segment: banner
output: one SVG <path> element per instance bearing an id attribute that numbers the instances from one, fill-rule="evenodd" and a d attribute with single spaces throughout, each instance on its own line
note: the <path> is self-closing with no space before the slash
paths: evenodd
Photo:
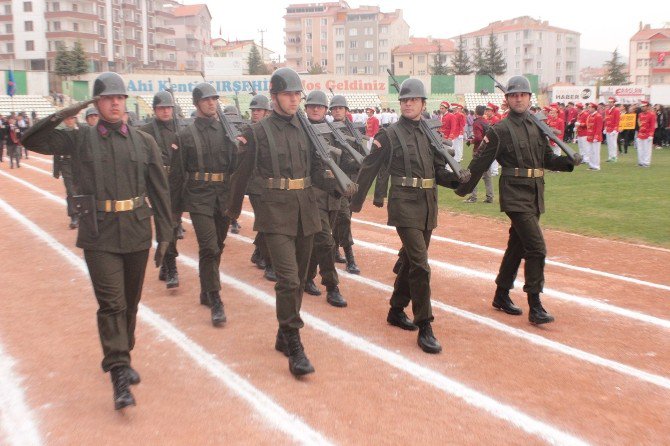
<path id="1" fill-rule="evenodd" d="M 593 102 L 595 99 L 595 87 L 591 86 L 555 86 L 552 90 L 552 98 L 551 102 L 559 102 L 566 103 L 571 102 L 575 103 L 580 102 L 584 103 L 589 102 Z"/>
<path id="2" fill-rule="evenodd" d="M 636 104 L 643 100 L 649 100 L 649 87 L 638 85 L 625 85 L 623 86 L 601 86 L 599 92 L 599 102 L 604 102 L 606 103 L 609 97 L 614 97 L 617 103 L 624 104 Z"/>
<path id="3" fill-rule="evenodd" d="M 13 69 L 8 71 L 7 83 L 7 87 L 6 94 L 11 97 L 13 97 L 16 92 L 16 86 Z"/>
<path id="4" fill-rule="evenodd" d="M 629 113 L 627 114 L 623 114 L 620 116 L 619 131 L 628 130 L 634 130 L 636 123 L 636 113 Z"/>

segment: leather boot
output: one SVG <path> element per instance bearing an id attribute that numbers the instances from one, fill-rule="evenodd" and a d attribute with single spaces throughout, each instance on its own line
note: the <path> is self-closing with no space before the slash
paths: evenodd
<path id="1" fill-rule="evenodd" d="M 404 330 L 413 331 L 417 330 L 418 328 L 408 317 L 405 313 L 403 309 L 399 308 L 393 308 L 393 307 L 389 309 L 387 317 L 387 322 L 391 325 L 398 327 Z"/>
<path id="2" fill-rule="evenodd" d="M 259 261 L 260 257 L 260 250 L 258 246 L 256 246 L 251 256 L 250 261 L 254 264 L 255 264 Z"/>
<path id="3" fill-rule="evenodd" d="M 158 279 L 161 281 L 166 281 L 167 279 L 167 269 L 165 266 L 165 262 L 162 263 L 164 264 L 161 264 L 159 271 Z"/>
<path id="4" fill-rule="evenodd" d="M 177 233 L 176 238 L 182 240 L 184 237 L 185 230 L 181 222 L 178 225 L 177 229 Z"/>
<path id="5" fill-rule="evenodd" d="M 432 327 L 430 322 L 424 322 L 419 325 L 419 331 L 417 341 L 418 344 L 423 351 L 427 353 L 434 354 L 440 353 L 443 349 L 433 334 Z"/>
<path id="6" fill-rule="evenodd" d="M 501 310 L 508 314 L 513 315 L 522 315 L 522 310 L 514 304 L 509 295 L 509 290 L 499 287 L 498 287 L 495 294 L 492 304 L 494 308 Z"/>
<path id="7" fill-rule="evenodd" d="M 165 265 L 167 269 L 166 284 L 166 289 L 171 289 L 179 287 L 179 278 L 177 270 L 176 261 L 175 257 L 170 255 L 166 257 Z"/>
<path id="8" fill-rule="evenodd" d="M 282 329 L 278 329 L 276 339 L 275 346 L 275 350 L 276 350 L 284 354 L 284 356 L 289 357 L 288 348 L 283 334 L 281 330 Z"/>
<path id="9" fill-rule="evenodd" d="M 334 259 L 336 263 L 346 263 L 346 259 L 341 255 L 338 245 L 333 248 L 334 254 Z"/>
<path id="10" fill-rule="evenodd" d="M 277 278 L 272 266 L 266 265 L 264 273 L 264 278 L 272 282 L 277 282 Z"/>
<path id="11" fill-rule="evenodd" d="M 348 306 L 346 301 L 339 291 L 339 286 L 327 286 L 327 301 L 330 305 L 341 308 Z"/>
<path id="12" fill-rule="evenodd" d="M 314 281 L 315 280 L 308 280 L 306 283 L 305 288 L 305 292 L 306 292 L 311 295 L 315 296 L 319 296 L 321 295 L 321 291 L 316 285 Z"/>
<path id="13" fill-rule="evenodd" d="M 302 345 L 298 329 L 291 328 L 282 330 L 287 347 L 289 360 L 289 371 L 295 376 L 301 376 L 312 373 L 315 371 L 305 354 L 303 345 Z"/>
<path id="14" fill-rule="evenodd" d="M 530 308 L 529 313 L 529 321 L 533 324 L 537 325 L 554 322 L 555 318 L 545 311 L 541 303 L 539 293 L 528 293 L 528 303 Z"/>
<path id="15" fill-rule="evenodd" d="M 344 248 L 344 251 L 346 259 L 346 271 L 351 274 L 360 274 L 360 270 L 357 265 L 355 261 L 352 245 Z"/>
<path id="16" fill-rule="evenodd" d="M 77 229 L 79 225 L 78 219 L 79 220 L 77 215 L 72 215 L 71 218 L 71 220 L 69 224 L 69 228 L 72 229 Z"/>
<path id="17" fill-rule="evenodd" d="M 205 306 L 207 307 L 211 307 L 211 302 L 210 304 L 209 298 L 206 292 L 201 291 L 200 294 L 200 304 Z"/>
<path id="18" fill-rule="evenodd" d="M 262 258 L 259 258 L 259 259 L 256 263 L 257 268 L 263 270 L 265 269 L 267 265 L 266 261 Z"/>
<path id="19" fill-rule="evenodd" d="M 126 367 L 125 368 L 125 372 L 127 376 L 129 384 L 132 385 L 136 385 L 140 383 L 141 382 L 141 378 L 138 372 L 131 367 L 132 366 L 128 366 Z"/>
<path id="20" fill-rule="evenodd" d="M 227 320 L 224 310 L 223 304 L 219 295 L 219 291 L 213 291 L 208 293 L 209 299 L 211 306 L 211 320 L 214 327 L 218 327 L 224 324 Z"/>
<path id="21" fill-rule="evenodd" d="M 135 399 L 130 391 L 128 377 L 126 373 L 126 366 L 118 366 L 113 368 L 110 372 L 113 389 L 113 397 L 115 410 L 119 410 L 131 405 L 134 406 L 136 405 Z"/>
<path id="22" fill-rule="evenodd" d="M 402 266 L 402 257 L 399 256 L 393 268 L 393 273 L 397 275 L 399 272 Z"/>

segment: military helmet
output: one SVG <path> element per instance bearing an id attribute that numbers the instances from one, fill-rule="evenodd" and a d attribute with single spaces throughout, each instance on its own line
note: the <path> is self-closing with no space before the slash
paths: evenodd
<path id="1" fill-rule="evenodd" d="M 322 91 L 313 91 L 308 94 L 305 105 L 312 105 L 323 106 L 328 108 L 328 100 L 326 94 Z"/>
<path id="2" fill-rule="evenodd" d="M 335 107 L 344 107 L 348 110 L 349 108 L 345 96 L 341 95 L 334 95 L 330 102 L 330 109 L 334 108 Z"/>
<path id="3" fill-rule="evenodd" d="M 292 69 L 287 67 L 283 67 L 276 70 L 272 75 L 270 81 L 270 93 L 274 94 L 282 92 L 290 92 L 301 91 L 303 90 L 302 83 L 298 74 Z"/>
<path id="4" fill-rule="evenodd" d="M 530 83 L 527 78 L 523 76 L 518 75 L 510 78 L 508 81 L 506 89 L 506 94 L 519 93 L 526 93 L 533 94 L 530 87 Z"/>
<path id="5" fill-rule="evenodd" d="M 427 99 L 425 88 L 422 82 L 418 79 L 409 78 L 403 81 L 400 87 L 399 99 L 413 98 L 417 98 Z"/>
<path id="6" fill-rule="evenodd" d="M 255 109 L 272 110 L 269 99 L 265 96 L 260 94 L 256 94 L 252 99 L 250 103 L 250 109 Z"/>
<path id="7" fill-rule="evenodd" d="M 89 116 L 98 115 L 100 115 L 99 114 L 98 110 L 94 107 L 89 107 L 85 112 L 85 118 L 88 118 Z"/>
<path id="8" fill-rule="evenodd" d="M 174 103 L 172 95 L 166 91 L 160 91 L 155 94 L 153 98 L 153 102 L 152 106 L 154 109 L 159 106 L 168 107 L 174 107 Z"/>
<path id="9" fill-rule="evenodd" d="M 126 91 L 124 82 L 120 75 L 114 72 L 103 72 L 95 79 L 93 87 L 93 96 L 102 96 L 121 95 L 128 97 Z"/>
<path id="10" fill-rule="evenodd" d="M 237 108 L 233 105 L 228 105 L 224 107 L 223 113 L 226 115 L 238 115 L 239 113 Z"/>
<path id="11" fill-rule="evenodd" d="M 213 97 L 217 99 L 219 98 L 219 94 L 211 84 L 204 82 L 197 84 L 192 93 L 193 99 L 193 104 L 197 105 L 198 101 L 202 99 Z"/>

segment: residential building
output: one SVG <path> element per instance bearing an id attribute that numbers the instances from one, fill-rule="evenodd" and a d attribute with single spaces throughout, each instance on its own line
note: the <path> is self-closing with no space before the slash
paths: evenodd
<path id="1" fill-rule="evenodd" d="M 222 57 L 230 57 L 248 60 L 249 54 L 252 48 L 255 46 L 264 63 L 271 63 L 275 56 L 275 52 L 258 44 L 253 40 L 243 40 L 227 41 L 221 38 L 212 39 L 212 44 L 213 56 Z"/>
<path id="2" fill-rule="evenodd" d="M 646 86 L 664 84 L 670 84 L 670 26 L 655 29 L 647 25 L 640 24 L 640 30 L 630 39 L 629 66 L 630 80 L 633 84 Z"/>
<path id="3" fill-rule="evenodd" d="M 523 16 L 507 20 L 493 22 L 479 30 L 452 38 L 458 46 L 459 37 L 462 37 L 469 56 L 472 60 L 477 44 L 486 49 L 489 43 L 489 36 L 493 34 L 507 64 L 507 71 L 506 76 L 520 75 L 528 73 L 537 75 L 541 87 L 561 82 L 574 83 L 578 81 L 580 66 L 580 33 L 566 29 L 551 26 L 548 22 L 532 18 L 528 16 Z"/>
<path id="4" fill-rule="evenodd" d="M 405 45 L 401 45 L 393 49 L 392 53 L 393 67 L 393 71 L 395 75 L 404 76 L 417 76 L 433 74 L 432 69 L 435 63 L 435 58 L 439 55 L 442 65 L 449 68 L 455 52 L 455 46 L 453 41 L 448 39 L 435 39 L 431 37 L 410 37 L 410 43 Z"/>
<path id="5" fill-rule="evenodd" d="M 177 66 L 177 70 L 204 71 L 204 57 L 213 55 L 211 32 L 211 24 L 212 16 L 206 4 L 181 5 L 173 0 L 169 0 L 166 4 L 172 4 L 171 12 L 173 16 L 169 21 L 169 25 L 175 30 L 175 37 Z"/>

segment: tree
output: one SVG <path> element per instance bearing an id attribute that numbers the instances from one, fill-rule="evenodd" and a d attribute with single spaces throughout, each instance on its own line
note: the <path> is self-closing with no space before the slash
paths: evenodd
<path id="1" fill-rule="evenodd" d="M 502 51 L 497 44 L 497 40 L 492 32 L 489 37 L 489 44 L 487 50 L 485 51 L 486 73 L 481 74 L 501 75 L 506 72 L 507 66 Z"/>
<path id="2" fill-rule="evenodd" d="M 55 58 L 55 70 L 56 74 L 62 77 L 66 78 L 72 75 L 73 70 L 72 68 L 73 64 L 71 52 L 67 48 L 65 44 L 57 46 L 57 50 Z"/>
<path id="3" fill-rule="evenodd" d="M 602 85 L 624 85 L 629 83 L 628 78 L 628 74 L 626 71 L 626 64 L 619 59 L 618 48 L 613 51 L 611 60 L 605 62 L 605 74 L 602 80 Z"/>
<path id="4" fill-rule="evenodd" d="M 83 47 L 80 42 L 81 41 L 76 41 L 73 50 L 70 52 L 72 65 L 72 75 L 79 75 L 84 74 L 88 72 L 88 62 Z"/>
<path id="5" fill-rule="evenodd" d="M 431 67 L 432 75 L 445 75 L 449 74 L 448 72 L 448 68 L 443 61 L 444 55 L 442 51 L 441 41 L 436 40 L 432 42 L 437 45 L 437 53 L 433 57 L 433 66 Z"/>
<path id="6" fill-rule="evenodd" d="M 320 64 L 313 64 L 309 71 L 309 74 L 314 74 L 312 75 L 319 74 L 323 74 L 326 72 Z"/>
<path id="7" fill-rule="evenodd" d="M 248 62 L 248 67 L 249 75 L 264 75 L 269 74 L 269 72 L 263 61 L 256 45 L 253 45 L 249 53 Z"/>
<path id="8" fill-rule="evenodd" d="M 456 75 L 467 75 L 472 73 L 473 71 L 464 43 L 462 36 L 459 39 L 459 43 L 458 48 L 454 57 L 452 60 L 452 63 L 450 71 Z"/>
<path id="9" fill-rule="evenodd" d="M 475 50 L 473 58 L 473 67 L 477 75 L 482 75 L 488 73 L 488 67 L 486 62 L 485 51 L 482 47 L 480 39 L 476 39 L 476 43 Z"/>

